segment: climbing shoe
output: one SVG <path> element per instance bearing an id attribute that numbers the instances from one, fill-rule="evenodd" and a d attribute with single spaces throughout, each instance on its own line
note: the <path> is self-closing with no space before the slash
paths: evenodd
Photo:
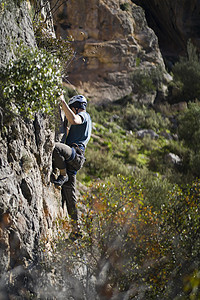
<path id="1" fill-rule="evenodd" d="M 59 175 L 57 179 L 55 181 L 54 179 L 54 184 L 56 187 L 60 187 L 65 183 L 68 181 L 68 175 L 63 176 L 65 175 Z"/>

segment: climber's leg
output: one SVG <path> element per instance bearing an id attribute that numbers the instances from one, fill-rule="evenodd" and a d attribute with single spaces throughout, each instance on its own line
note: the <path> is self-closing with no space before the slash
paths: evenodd
<path id="1" fill-rule="evenodd" d="M 68 177 L 66 167 L 66 161 L 73 159 L 74 154 L 72 148 L 62 143 L 56 143 L 53 151 L 52 158 L 53 169 L 57 168 L 60 170 L 60 174 L 56 180 L 54 180 L 54 184 L 57 186 L 62 186 L 66 181 L 67 183 Z"/>
<path id="2" fill-rule="evenodd" d="M 70 235 L 71 240 L 72 239 L 75 239 L 81 236 L 80 230 L 78 222 L 78 213 L 76 205 L 77 200 L 76 195 L 76 176 L 77 175 L 68 173 L 69 179 L 62 187 L 62 199 L 63 205 L 65 201 L 66 202 L 67 210 L 70 217 L 71 218 L 72 232 Z"/>

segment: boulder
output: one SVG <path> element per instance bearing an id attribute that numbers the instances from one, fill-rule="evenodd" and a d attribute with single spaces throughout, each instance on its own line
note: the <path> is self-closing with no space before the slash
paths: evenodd
<path id="1" fill-rule="evenodd" d="M 138 131 L 137 130 L 136 135 L 137 137 L 142 139 L 146 136 L 148 136 L 152 139 L 158 139 L 159 137 L 159 135 L 155 133 L 152 129 L 142 129 Z"/>
<path id="2" fill-rule="evenodd" d="M 179 165 L 181 162 L 181 158 L 177 155 L 173 153 L 168 153 L 165 157 L 166 162 L 170 164 L 177 165 Z"/>

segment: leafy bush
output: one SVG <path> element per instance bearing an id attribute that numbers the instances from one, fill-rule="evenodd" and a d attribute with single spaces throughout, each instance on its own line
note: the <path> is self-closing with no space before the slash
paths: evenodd
<path id="1" fill-rule="evenodd" d="M 195 152 L 199 149 L 200 145 L 200 103 L 189 103 L 188 108 L 186 111 L 179 115 L 178 122 L 179 120 L 178 132 L 179 138 L 184 141 L 185 145 L 191 149 Z"/>
<path id="2" fill-rule="evenodd" d="M 165 188 L 161 192 L 162 182 L 155 177 L 149 180 L 149 184 L 140 178 L 136 180 L 132 177 L 118 176 L 104 182 L 98 181 L 84 195 L 79 205 L 80 209 L 80 220 L 84 234 L 78 243 L 71 242 L 67 243 L 65 234 L 58 234 L 58 242 L 53 241 L 53 254 L 50 258 L 49 268 L 56 271 L 55 280 L 48 284 L 50 288 L 54 287 L 58 277 L 57 289 L 67 296 L 69 275 L 70 272 L 70 284 L 71 290 L 77 283 L 81 284 L 81 290 L 76 292 L 81 292 L 85 299 L 92 298 L 101 298 L 106 295 L 111 298 L 128 299 L 199 299 L 200 293 L 199 266 L 200 244 L 200 209 L 199 205 L 200 195 L 200 182 L 198 181 L 182 189 L 175 185 L 169 187 L 169 191 Z M 165 194 L 166 198 L 159 206 L 154 199 L 159 195 L 163 200 Z M 68 223 L 64 226 L 68 231 Z M 49 271 L 46 267 L 45 274 Z"/>
<path id="3" fill-rule="evenodd" d="M 158 211 L 162 206 L 162 205 L 167 203 L 168 201 L 169 192 L 172 190 L 174 183 L 173 184 L 168 180 L 167 176 L 159 175 L 161 174 L 151 172 L 147 169 L 143 169 L 143 170 L 134 174 L 134 178 L 136 178 L 143 182 L 143 186 L 144 204 L 147 205 L 151 206 L 152 211 Z"/>
<path id="4" fill-rule="evenodd" d="M 126 292 L 131 296 L 140 294 L 139 286 L 143 279 L 148 268 L 143 266 L 146 257 L 150 252 L 150 243 L 155 244 L 154 247 L 156 250 L 156 244 L 155 235 L 144 236 L 145 232 L 151 233 L 155 232 L 154 223 L 151 213 L 151 207 L 147 208 L 143 206 L 143 199 L 142 186 L 137 182 L 130 178 L 126 178 L 119 176 L 110 182 L 97 184 L 93 191 L 85 197 L 84 203 L 88 209 L 88 215 L 83 221 L 87 230 L 87 249 L 93 253 L 96 253 L 95 259 L 97 264 L 94 268 L 103 268 L 107 265 L 107 271 L 102 286 L 98 286 L 99 291 L 104 289 L 108 284 L 119 296 Z M 131 291 L 131 287 L 133 283 L 136 287 L 132 295 Z M 144 286 L 144 290 L 148 287 Z"/>
<path id="5" fill-rule="evenodd" d="M 87 110 L 90 114 L 95 123 L 98 123 L 104 125 L 108 122 L 111 117 L 112 117 L 113 111 L 116 113 L 117 110 L 115 106 L 111 107 L 110 108 L 109 103 L 106 107 L 99 105 L 98 106 L 93 104 L 89 102 L 87 108 Z"/>
<path id="6" fill-rule="evenodd" d="M 1 86 L 4 98 L 4 105 L 7 109 L 11 109 L 18 113 L 19 113 L 26 117 L 33 117 L 34 113 L 40 111 L 51 115 L 55 107 L 58 96 L 62 93 L 61 69 L 59 60 L 44 50 L 36 50 L 25 48 L 24 47 L 19 58 L 10 62 L 8 66 L 3 70 L 2 77 L 2 86 Z"/>
<path id="7" fill-rule="evenodd" d="M 199 98 L 200 96 L 200 88 L 199 84 L 200 78 L 200 62 L 197 53 L 196 48 L 192 45 L 193 44 L 189 41 L 187 49 L 188 54 L 188 58 L 180 58 L 180 61 L 176 63 L 172 69 L 172 72 L 174 76 L 173 84 L 173 90 L 177 90 L 176 91 L 175 95 L 172 95 L 171 100 L 169 98 L 169 101 L 175 102 L 184 101 L 188 101 L 186 102 L 192 101 Z"/>
<path id="8" fill-rule="evenodd" d="M 184 145 L 187 150 L 186 154 L 183 158 L 184 168 L 188 170 L 193 176 L 195 176 L 199 177 L 200 161 L 200 155 L 199 151 L 200 143 L 200 103 L 189 103 L 188 108 L 188 109 L 183 112 L 183 113 L 179 115 L 178 121 L 179 123 L 178 130 L 178 134 L 180 139 Z"/>
<path id="9" fill-rule="evenodd" d="M 161 84 L 163 80 L 163 71 L 162 67 L 158 66 L 159 67 L 148 69 L 139 69 L 134 72 L 131 76 L 132 79 L 134 84 L 136 93 L 138 93 L 139 97 L 139 101 L 145 94 L 151 93 L 156 90 L 159 89 Z"/>
<path id="10" fill-rule="evenodd" d="M 130 104 L 128 104 L 123 110 L 123 116 L 124 122 L 128 129 L 130 129 L 135 130 L 144 128 L 147 129 L 151 129 L 157 131 L 161 131 L 161 130 L 170 128 L 170 123 L 168 119 L 163 116 L 159 113 L 157 113 L 146 105 Z"/>
<path id="11" fill-rule="evenodd" d="M 115 158 L 111 152 L 107 151 L 107 145 L 105 145 L 106 149 L 105 150 L 90 148 L 88 146 L 86 157 L 87 160 L 84 168 L 85 168 L 88 175 L 94 177 L 103 179 L 112 175 L 122 174 L 127 176 L 129 172 L 130 174 L 130 169 L 128 169 L 121 159 L 119 159 Z"/>
<path id="12" fill-rule="evenodd" d="M 161 237 L 160 242 L 162 245 L 163 249 L 168 257 L 168 283 L 166 287 L 167 292 L 172 295 L 181 295 L 185 299 L 198 299 L 200 294 L 200 282 L 196 280 L 196 284 L 194 287 L 195 275 L 199 269 L 199 261 L 200 237 L 199 233 L 200 219 L 199 209 L 200 189 L 200 182 L 196 181 L 189 185 L 184 190 L 175 186 L 166 204 L 162 206 L 161 210 L 158 215 L 160 220 Z M 191 284 L 192 280 L 194 284 Z"/>
<path id="13" fill-rule="evenodd" d="M 191 296 L 195 294 L 198 300 L 200 284 L 198 280 L 196 287 L 191 283 L 194 276 L 198 273 L 199 267 L 198 263 L 200 238 L 199 233 L 200 219 L 199 208 L 200 186 L 200 182 L 195 182 L 185 190 L 183 190 L 174 185 L 170 187 L 170 191 L 166 191 L 166 199 L 161 206 L 155 206 L 154 198 L 159 190 L 157 178 L 154 179 L 155 183 L 149 191 L 149 202 L 145 202 L 145 190 L 150 187 L 140 180 L 119 176 L 110 182 L 98 183 L 88 195 L 86 195 L 83 202 L 87 208 L 87 217 L 82 220 L 88 235 L 84 241 L 87 251 L 91 253 L 93 258 L 93 267 L 96 271 L 107 266 L 102 289 L 109 284 L 114 291 L 119 295 L 123 292 L 135 297 L 141 297 L 141 292 L 144 299 L 153 299 L 161 297 L 164 299 L 175 299 L 176 296 L 181 295 L 187 297 Z"/>
<path id="14" fill-rule="evenodd" d="M 135 90 L 139 95 L 139 99 L 141 99 L 145 94 L 150 93 L 153 91 L 155 91 L 156 88 L 150 75 L 150 74 L 144 71 L 139 69 L 137 72 L 136 70 L 132 76 L 132 79 L 134 83 L 135 89 Z"/>
<path id="15" fill-rule="evenodd" d="M 200 63 L 198 62 L 193 62 L 182 60 L 178 63 L 177 62 L 173 68 L 173 71 L 175 80 L 179 86 L 180 90 L 179 95 L 176 95 L 176 99 L 180 101 L 190 101 L 200 97 L 200 89 L 199 85 L 200 77 Z"/>
<path id="16" fill-rule="evenodd" d="M 46 23 L 39 21 L 36 22 L 33 22 L 36 41 L 37 45 L 39 49 L 44 49 L 58 58 L 63 67 L 63 69 L 66 69 L 68 63 L 73 54 L 73 50 L 70 43 L 70 39 L 63 39 L 60 37 L 54 37 L 51 32 L 47 29 Z"/>

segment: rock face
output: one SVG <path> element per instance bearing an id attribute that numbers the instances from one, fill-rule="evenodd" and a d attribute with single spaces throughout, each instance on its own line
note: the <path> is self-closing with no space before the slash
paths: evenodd
<path id="1" fill-rule="evenodd" d="M 32 25 L 32 23 L 26 6 L 24 2 L 20 8 L 13 3 L 8 0 L 4 3 L 4 7 L 1 7 L 0 16 L 0 25 L 1 23 L 0 30 L 0 66 L 5 64 L 16 55 L 15 50 L 20 44 L 22 42 L 31 47 L 35 47 L 36 45 Z"/>
<path id="2" fill-rule="evenodd" d="M 14 270 L 19 266 L 27 266 L 29 262 L 35 260 L 39 245 L 43 237 L 47 238 L 53 236 L 54 227 L 54 221 L 59 217 L 63 217 L 63 211 L 60 207 L 60 203 L 61 195 L 50 185 L 51 162 L 51 158 L 54 141 L 54 132 L 50 129 L 48 120 L 37 114 L 34 121 L 24 121 L 16 117 L 11 120 L 6 120 L 4 112 L 0 106 L 0 214 L 0 275 L 4 274 L 7 279 L 9 278 L 8 274 Z M 15 7 L 14 5 L 1 16 L 0 38 L 1 52 L 0 62 L 2 66 L 14 55 L 10 45 L 14 46 L 22 40 L 30 46 L 34 47 L 35 43 L 34 36 L 28 11 L 25 6 L 21 7 Z M 1 279 L 0 290 L 0 299 L 10 299 L 1 293 L 3 288 Z M 5 280 L 6 284 L 11 287 L 12 283 Z"/>
<path id="3" fill-rule="evenodd" d="M 186 48 L 188 39 L 191 39 L 194 44 L 200 51 L 200 41 L 199 37 L 200 19 L 199 17 L 200 13 L 200 2 L 197 0 L 187 0 L 179 1 L 167 0 L 163 1 L 151 0 L 133 0 L 133 2 L 141 6 L 145 9 L 146 15 L 147 20 L 149 25 L 155 32 L 158 37 L 159 41 L 159 45 L 163 56 L 170 57 L 176 59 L 180 55 L 186 54 Z"/>
<path id="4" fill-rule="evenodd" d="M 0 237 L 1 257 L 5 258 L 1 262 L 1 273 L 8 268 L 12 268 L 24 262 L 29 259 L 33 259 L 33 253 L 37 248 L 42 235 L 47 236 L 48 232 L 51 237 L 53 227 L 52 224 L 54 219 L 59 213 L 58 204 L 55 199 L 55 194 L 50 185 L 51 159 L 51 155 L 54 137 L 48 126 L 48 122 L 38 115 L 33 123 L 28 124 L 19 120 L 13 124 L 5 127 L 0 137 Z"/>
<path id="5" fill-rule="evenodd" d="M 128 0 L 126 2 L 110 0 L 68 0 L 56 9 L 53 15 L 55 24 L 56 34 L 63 37 L 72 36 L 76 55 L 70 66 L 69 75 L 69 81 L 88 96 L 94 101 L 105 101 L 118 99 L 134 91 L 134 83 L 131 79 L 131 75 L 136 69 L 153 68 L 160 66 L 164 68 L 163 61 L 159 50 L 157 38 L 153 31 L 147 25 L 143 10 Z M 51 6 L 55 7 L 56 1 L 51 0 Z"/>

